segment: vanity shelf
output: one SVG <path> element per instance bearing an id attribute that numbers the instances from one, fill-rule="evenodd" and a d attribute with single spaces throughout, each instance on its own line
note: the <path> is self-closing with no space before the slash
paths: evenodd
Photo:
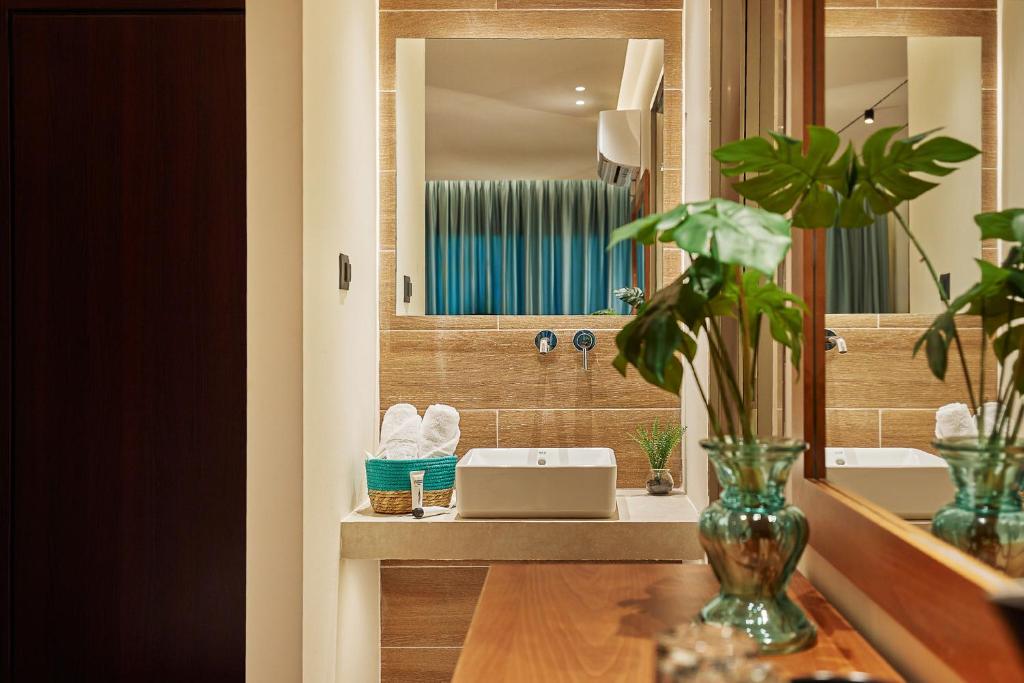
<path id="1" fill-rule="evenodd" d="M 688 497 L 681 493 L 664 496 L 651 496 L 641 489 L 619 489 L 616 496 L 616 512 L 611 519 L 461 519 L 454 510 L 446 514 L 420 519 L 405 515 L 377 515 L 367 505 L 345 517 L 341 523 L 341 553 L 345 559 L 443 560 L 522 560 L 533 561 L 698 560 L 704 556 L 697 537 L 698 512 Z"/>

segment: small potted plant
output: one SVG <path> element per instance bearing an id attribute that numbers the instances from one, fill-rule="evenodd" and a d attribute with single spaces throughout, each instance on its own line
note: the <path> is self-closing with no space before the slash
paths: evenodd
<path id="1" fill-rule="evenodd" d="M 647 492 L 652 495 L 664 495 L 670 493 L 674 487 L 674 480 L 670 471 L 667 467 L 668 460 L 673 450 L 680 442 L 686 428 L 679 425 L 672 425 L 663 429 L 656 417 L 649 429 L 640 424 L 630 436 L 646 453 L 650 466 L 650 470 L 646 484 Z"/>

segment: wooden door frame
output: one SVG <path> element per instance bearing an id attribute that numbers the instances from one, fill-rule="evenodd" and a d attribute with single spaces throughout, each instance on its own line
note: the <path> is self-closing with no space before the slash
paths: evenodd
<path id="1" fill-rule="evenodd" d="M 809 311 L 805 318 L 806 347 L 799 378 L 793 390 L 794 423 L 810 446 L 804 461 L 803 476 L 793 477 L 794 501 L 807 513 L 811 528 L 811 548 L 954 672 L 968 680 L 1015 680 L 1023 669 L 1018 645 L 988 600 L 994 593 L 1020 591 L 1013 580 L 869 501 L 829 484 L 825 478 L 826 406 L 824 325 L 825 307 L 825 232 L 820 230 L 796 231 L 794 238 L 794 288 L 808 303 Z M 824 88 L 825 0 L 792 3 L 793 131 L 803 131 L 808 124 L 824 124 Z"/>

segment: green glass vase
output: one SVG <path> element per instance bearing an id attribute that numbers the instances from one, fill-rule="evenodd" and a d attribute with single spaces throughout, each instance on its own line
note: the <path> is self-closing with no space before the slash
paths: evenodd
<path id="1" fill-rule="evenodd" d="M 702 442 L 723 487 L 722 497 L 703 511 L 699 523 L 699 538 L 720 585 L 719 594 L 700 610 L 702 621 L 742 629 L 757 641 L 762 653 L 779 654 L 794 652 L 810 646 L 816 641 L 816 628 L 787 594 L 788 583 L 808 540 L 808 524 L 801 510 L 786 503 L 784 490 L 793 462 L 808 447 L 803 441 L 775 440 L 749 443 L 710 440 Z"/>
<path id="2" fill-rule="evenodd" d="M 989 442 L 972 436 L 934 441 L 939 454 L 948 464 L 956 491 L 954 501 L 941 508 L 932 519 L 932 531 L 934 535 L 987 564 L 1003 571 L 1015 578 L 1024 577 L 1024 515 L 1020 494 L 1024 465 L 1024 443 Z"/>

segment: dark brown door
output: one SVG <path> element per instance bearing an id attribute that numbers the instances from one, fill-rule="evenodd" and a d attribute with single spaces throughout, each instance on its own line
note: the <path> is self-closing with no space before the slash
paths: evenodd
<path id="1" fill-rule="evenodd" d="M 9 672 L 14 681 L 241 681 L 244 677 L 245 483 L 245 308 L 246 304 L 244 22 L 241 11 L 26 11 L 7 8 L 8 141 L 9 257 L 3 275 L 9 330 L 8 472 Z"/>

